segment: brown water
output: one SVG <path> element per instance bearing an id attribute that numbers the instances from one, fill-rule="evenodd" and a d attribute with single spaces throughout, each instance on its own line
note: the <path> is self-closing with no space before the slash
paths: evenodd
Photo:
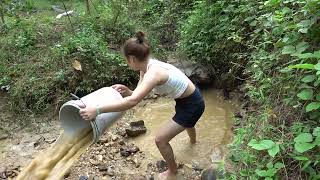
<path id="1" fill-rule="evenodd" d="M 24 168 L 17 178 L 17 180 L 35 180 L 50 179 L 54 180 L 58 179 L 62 179 L 65 173 L 69 170 L 71 166 L 84 151 L 88 148 L 91 143 L 93 136 L 92 130 L 88 130 L 77 135 L 73 136 L 67 136 L 64 132 L 60 137 L 55 144 L 46 151 L 40 154 L 33 160 L 31 162 L 28 166 Z"/>
<path id="2" fill-rule="evenodd" d="M 206 110 L 196 125 L 197 137 L 197 143 L 192 146 L 189 142 L 189 138 L 186 132 L 182 132 L 170 141 L 172 147 L 177 161 L 187 165 L 196 164 L 204 168 L 209 166 L 223 159 L 224 155 L 224 150 L 225 145 L 231 142 L 232 136 L 231 128 L 232 122 L 232 115 L 237 106 L 235 102 L 227 101 L 224 100 L 219 91 L 211 89 L 201 91 L 205 100 Z M 133 139 L 133 142 L 138 145 L 140 149 L 151 155 L 154 160 L 160 160 L 162 157 L 155 144 L 154 139 L 158 129 L 162 126 L 162 124 L 171 119 L 174 114 L 174 109 L 175 103 L 172 99 L 160 98 L 154 102 L 150 103 L 143 107 L 136 108 L 134 113 L 135 119 L 143 119 L 147 128 L 147 133 L 144 135 Z"/>

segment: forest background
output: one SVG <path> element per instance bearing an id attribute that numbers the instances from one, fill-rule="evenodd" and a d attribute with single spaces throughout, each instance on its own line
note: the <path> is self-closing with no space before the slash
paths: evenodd
<path id="1" fill-rule="evenodd" d="M 211 67 L 213 72 L 212 77 L 218 88 L 233 90 L 241 85 L 245 102 L 243 115 L 234 118 L 234 141 L 229 146 L 228 163 L 232 164 L 233 170 L 226 174 L 227 179 L 251 178 L 256 179 L 319 179 L 320 143 L 320 60 L 320 0 L 314 0 L 186 0 L 87 0 L 83 1 L 77 0 L 60 1 L 56 0 L 5 0 L 0 2 L 0 88 L 9 95 L 12 110 L 19 115 L 40 113 L 49 107 L 58 106 L 68 98 L 70 91 L 80 96 L 102 87 L 115 83 L 134 85 L 137 80 L 137 74 L 128 69 L 120 50 L 122 44 L 138 30 L 146 32 L 155 57 L 165 61 L 168 54 L 180 54 L 194 61 Z M 72 15 L 56 19 L 57 12 L 52 10 L 52 4 L 63 10 L 73 10 Z M 17 122 L 1 122 L 8 124 L 18 123 L 22 127 L 30 122 L 22 118 Z M 233 84 L 225 85 L 226 79 Z"/>

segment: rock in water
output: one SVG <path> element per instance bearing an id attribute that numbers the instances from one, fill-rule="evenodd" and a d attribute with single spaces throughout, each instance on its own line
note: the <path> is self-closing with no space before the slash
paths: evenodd
<path id="1" fill-rule="evenodd" d="M 86 176 L 81 176 L 80 175 L 79 180 L 88 180 L 88 177 Z"/>
<path id="2" fill-rule="evenodd" d="M 142 120 L 138 120 L 140 121 L 136 121 L 130 122 L 130 126 L 144 126 L 144 121 Z"/>
<path id="3" fill-rule="evenodd" d="M 127 149 L 120 148 L 120 154 L 125 157 L 127 157 L 131 155 L 131 152 Z"/>
<path id="4" fill-rule="evenodd" d="M 178 57 L 172 56 L 167 58 L 169 59 L 168 61 L 169 63 L 174 65 L 175 66 L 183 72 L 196 84 L 210 84 L 213 82 L 213 78 L 212 78 L 214 70 L 213 67 L 211 67 L 207 65 L 203 65 L 199 63 L 196 63 L 187 59 L 183 57 Z"/>
<path id="5" fill-rule="evenodd" d="M 201 180 L 216 180 L 216 170 L 212 169 L 204 169 L 206 170 L 202 171 L 201 176 Z"/>
<path id="6" fill-rule="evenodd" d="M 168 168 L 168 167 L 165 161 L 163 160 L 158 160 L 156 163 L 157 168 L 159 173 L 166 171 Z"/>
<path id="7" fill-rule="evenodd" d="M 130 124 L 130 128 L 128 128 L 125 130 L 128 136 L 131 137 L 135 137 L 140 135 L 141 134 L 146 133 L 146 129 L 147 130 L 144 124 L 144 121 L 140 120 L 141 121 L 131 122 Z"/>

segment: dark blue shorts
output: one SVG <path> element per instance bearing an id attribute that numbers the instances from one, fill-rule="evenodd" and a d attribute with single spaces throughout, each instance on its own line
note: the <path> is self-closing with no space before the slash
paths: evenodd
<path id="1" fill-rule="evenodd" d="M 186 128 L 190 128 L 194 127 L 196 123 L 199 119 L 203 113 L 205 108 L 205 104 L 202 96 L 200 90 L 196 87 L 195 91 L 189 96 L 181 99 L 175 99 L 176 103 L 175 109 L 176 113 L 173 118 L 174 121 L 180 125 Z"/>

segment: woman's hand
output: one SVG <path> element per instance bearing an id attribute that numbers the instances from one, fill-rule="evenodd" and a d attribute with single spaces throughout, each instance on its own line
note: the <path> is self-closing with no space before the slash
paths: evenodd
<path id="1" fill-rule="evenodd" d="M 132 92 L 127 86 L 120 84 L 114 84 L 116 85 L 112 85 L 111 87 L 120 93 L 123 97 L 129 96 L 133 93 Z"/>
<path id="2" fill-rule="evenodd" d="M 93 120 L 95 119 L 97 115 L 97 111 L 96 107 L 83 107 L 79 112 L 81 117 L 85 120 L 90 121 L 88 120 Z"/>

